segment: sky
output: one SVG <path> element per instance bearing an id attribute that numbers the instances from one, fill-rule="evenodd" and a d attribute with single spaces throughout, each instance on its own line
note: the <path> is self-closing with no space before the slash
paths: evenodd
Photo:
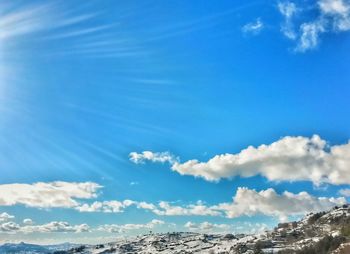
<path id="1" fill-rule="evenodd" d="M 57 1 L 14 1 L 0 0 L 0 243 L 21 241 L 44 244 L 64 242 L 95 243 L 151 232 L 193 231 L 207 233 L 253 233 L 272 228 L 279 222 L 298 219 L 308 213 L 326 210 L 350 201 L 350 109 L 349 104 L 350 0 L 260 1 L 205 1 L 193 0 L 161 1 L 155 0 L 133 1 Z"/>

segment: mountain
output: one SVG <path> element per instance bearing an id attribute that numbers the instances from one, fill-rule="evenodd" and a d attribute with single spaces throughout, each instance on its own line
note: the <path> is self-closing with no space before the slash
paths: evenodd
<path id="1" fill-rule="evenodd" d="M 81 245 L 66 243 L 65 243 L 53 245 L 42 245 L 30 244 L 22 242 L 18 244 L 8 243 L 7 243 L 1 246 L 0 247 L 0 254 L 14 253 L 25 254 L 38 254 L 36 253 L 45 254 L 49 254 L 60 251 L 67 251 L 77 247 Z"/>
<path id="2" fill-rule="evenodd" d="M 0 252 L 1 254 L 6 253 L 50 253 L 50 251 L 44 247 L 39 245 L 31 244 L 29 244 L 22 242 L 18 244 L 16 244 L 8 243 L 1 246 L 0 247 Z"/>
<path id="3" fill-rule="evenodd" d="M 188 232 L 182 232 L 158 234 L 149 234 L 116 241 L 112 243 L 87 246 L 72 246 L 66 245 L 66 249 L 53 249 L 48 246 L 40 246 L 21 243 L 16 245 L 10 244 L 6 244 L 0 247 L 0 253 L 41 253 L 64 254 L 80 253 L 81 254 L 101 254 L 116 253 L 121 254 L 130 253 L 137 253 L 142 254 L 151 253 L 174 254 L 196 253 L 219 254 L 260 254 L 265 253 L 296 254 L 350 254 L 350 208 L 347 204 L 341 207 L 334 207 L 331 211 L 316 213 L 311 213 L 299 221 L 278 224 L 273 230 L 254 235 L 212 234 L 204 234 Z"/>

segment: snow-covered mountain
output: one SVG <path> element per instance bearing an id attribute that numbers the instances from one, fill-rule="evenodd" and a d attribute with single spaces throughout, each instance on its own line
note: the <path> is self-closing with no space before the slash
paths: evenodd
<path id="1" fill-rule="evenodd" d="M 53 245 L 42 245 L 30 244 L 22 242 L 17 244 L 11 243 L 7 243 L 1 246 L 0 247 L 0 254 L 14 253 L 27 254 L 38 254 L 36 253 L 44 254 L 48 254 L 61 251 L 64 252 L 80 246 L 80 245 L 68 243 L 65 243 Z"/>
<path id="2" fill-rule="evenodd" d="M 161 253 L 165 254 L 178 253 L 190 253 L 225 254 L 229 253 L 236 254 L 250 254 L 273 253 L 289 254 L 293 253 L 300 254 L 324 254 L 328 253 L 339 254 L 350 254 L 350 206 L 345 205 L 341 207 L 336 207 L 327 212 L 313 213 L 309 214 L 301 220 L 296 222 L 282 223 L 278 224 L 274 230 L 255 235 L 209 234 L 205 234 L 186 232 L 182 232 L 158 234 L 149 234 L 116 241 L 112 243 L 87 246 L 83 245 L 68 249 L 69 245 L 66 245 L 66 249 L 59 250 L 58 246 L 50 248 L 49 246 L 28 245 L 23 243 L 16 245 L 6 244 L 0 247 L 0 253 L 43 253 L 64 254 L 79 253 L 83 254 L 132 253 L 138 253 L 142 254 L 151 253 Z"/>

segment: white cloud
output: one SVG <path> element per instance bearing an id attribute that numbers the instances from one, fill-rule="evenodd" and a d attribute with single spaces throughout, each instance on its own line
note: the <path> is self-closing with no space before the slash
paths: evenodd
<path id="1" fill-rule="evenodd" d="M 7 222 L 0 224 L 0 233 L 7 233 L 12 234 L 17 232 L 20 228 L 20 227 L 17 223 L 10 221 L 11 222 Z"/>
<path id="2" fill-rule="evenodd" d="M 29 218 L 27 218 L 23 220 L 23 224 L 27 225 L 31 225 L 34 224 L 33 220 Z"/>
<path id="3" fill-rule="evenodd" d="M 23 220 L 24 225 L 22 226 L 12 221 L 5 222 L 0 224 L 0 233 L 10 233 L 8 234 L 23 233 L 27 234 L 34 233 L 58 233 L 56 232 L 66 233 L 70 232 L 73 233 L 88 232 L 90 228 L 87 224 L 71 225 L 67 222 L 59 221 L 53 221 L 46 224 L 38 225 L 32 225 L 33 221 L 27 218 Z M 8 219 L 12 219 L 15 217 L 13 216 Z"/>
<path id="4" fill-rule="evenodd" d="M 245 24 L 242 28 L 242 32 L 247 33 L 253 34 L 255 35 L 261 32 L 264 27 L 264 25 L 260 18 L 259 17 L 256 21 L 249 23 Z"/>
<path id="5" fill-rule="evenodd" d="M 1 16 L 0 21 L 0 38 L 1 40 L 36 32 L 45 29 L 47 26 L 47 20 L 45 20 L 46 14 L 49 10 L 48 6 L 38 6 L 36 7 L 27 7 L 17 11 L 16 13 L 9 13 Z"/>
<path id="6" fill-rule="evenodd" d="M 2 222 L 6 222 L 13 219 L 14 217 L 14 216 L 9 214 L 5 212 L 4 212 L 0 214 L 0 223 Z"/>
<path id="7" fill-rule="evenodd" d="M 350 189 L 341 189 L 340 191 L 339 189 L 339 194 L 340 194 L 346 197 L 350 197 Z"/>
<path id="8" fill-rule="evenodd" d="M 233 230 L 233 225 L 227 224 L 217 224 L 208 222 L 196 223 L 189 221 L 183 226 L 186 228 L 191 231 L 204 232 L 218 232 L 222 233 L 227 232 L 232 232 Z"/>
<path id="9" fill-rule="evenodd" d="M 196 232 L 207 233 L 231 233 L 235 234 L 242 233 L 250 233 L 252 234 L 261 233 L 267 230 L 268 228 L 267 224 L 261 223 L 239 222 L 234 223 L 236 224 L 221 224 L 211 223 L 206 221 L 201 223 L 196 223 L 189 221 L 183 226 L 187 229 L 187 230 Z"/>
<path id="10" fill-rule="evenodd" d="M 344 0 L 320 0 L 318 3 L 323 13 L 333 15 L 333 14 L 345 16 L 348 14 L 349 8 L 348 4 L 343 1 Z"/>
<path id="11" fill-rule="evenodd" d="M 49 183 L 40 182 L 32 184 L 23 184 L 17 183 L 0 185 L 0 206 L 24 205 L 30 207 L 47 208 L 60 207 L 69 208 L 77 206 L 79 202 L 75 199 L 89 199 L 97 196 L 97 192 L 102 186 L 92 182 L 84 182 L 80 183 L 74 182 L 66 182 L 58 181 L 56 182 L 47 182 Z"/>
<path id="12" fill-rule="evenodd" d="M 278 4 L 278 8 L 281 14 L 285 16 L 285 17 L 289 19 L 293 17 L 298 11 L 298 9 L 295 3 L 287 1 L 285 2 L 279 2 Z"/>
<path id="13" fill-rule="evenodd" d="M 143 202 L 137 202 L 137 208 L 141 209 L 150 210 L 155 210 L 157 209 L 155 205 L 153 204 L 142 201 Z"/>
<path id="14" fill-rule="evenodd" d="M 75 209 L 81 212 L 96 212 L 115 213 L 119 213 L 124 211 L 124 209 L 130 206 L 135 204 L 135 202 L 130 200 L 118 201 L 115 200 L 111 201 L 105 201 L 101 202 L 97 201 L 91 204 L 83 204 L 79 206 L 78 205 Z"/>
<path id="15" fill-rule="evenodd" d="M 18 230 L 20 226 L 16 223 L 12 221 L 12 220 L 16 217 L 5 212 L 4 212 L 0 214 L 0 234 L 1 232 L 6 233 L 14 233 L 14 231 Z"/>
<path id="16" fill-rule="evenodd" d="M 326 31 L 325 26 L 323 20 L 318 20 L 318 21 L 307 23 L 302 24 L 300 28 L 301 33 L 298 44 L 296 50 L 302 52 L 306 51 L 307 50 L 312 49 L 317 47 L 319 43 L 319 38 L 320 34 L 325 32 Z"/>
<path id="17" fill-rule="evenodd" d="M 285 2 L 279 2 L 278 5 L 278 9 L 285 19 L 284 23 L 282 26 L 281 30 L 285 36 L 289 38 L 290 39 L 296 39 L 296 34 L 293 22 L 292 21 L 293 18 L 299 11 L 295 4 L 296 3 L 294 3 L 287 1 Z"/>
<path id="18" fill-rule="evenodd" d="M 185 206 L 175 206 L 170 204 L 169 202 L 161 201 L 156 209 L 152 209 L 151 211 L 158 215 L 167 216 L 219 216 L 222 214 L 218 211 L 216 211 L 211 208 L 207 206 L 202 204 L 201 202 L 197 202 L 196 204 L 193 204 Z"/>
<path id="19" fill-rule="evenodd" d="M 177 158 L 172 155 L 168 152 L 155 153 L 150 151 L 144 151 L 141 153 L 131 152 L 129 155 L 130 160 L 135 163 L 138 164 L 143 163 L 146 161 L 159 162 L 163 163 L 168 162 L 172 164 L 173 163 L 177 161 Z"/>
<path id="20" fill-rule="evenodd" d="M 124 224 L 120 225 L 116 224 L 109 224 L 103 225 L 98 228 L 99 231 L 106 231 L 112 233 L 121 233 L 123 232 L 132 230 L 153 229 L 158 226 L 161 225 L 165 224 L 165 222 L 161 220 L 154 219 L 150 222 L 145 224 Z"/>
<path id="21" fill-rule="evenodd" d="M 349 2 L 348 2 L 341 0 L 320 0 L 318 3 L 321 11 L 325 19 L 326 19 L 330 22 L 332 27 L 330 28 L 331 30 L 340 32 L 343 31 L 349 31 L 350 29 L 350 7 Z"/>
<path id="22" fill-rule="evenodd" d="M 236 176 L 249 177 L 261 175 L 272 181 L 310 181 L 317 185 L 324 183 L 335 184 L 350 184 L 350 176 L 349 172 L 350 164 L 350 143 L 339 145 L 329 146 L 326 141 L 322 139 L 319 136 L 315 135 L 310 138 L 301 136 L 295 137 L 287 136 L 268 145 L 264 144 L 257 147 L 250 146 L 235 154 L 225 154 L 217 155 L 206 162 L 200 162 L 194 159 L 183 163 L 174 162 L 170 168 L 182 175 L 189 175 L 203 178 L 209 181 L 217 181 L 223 178 L 231 178 Z"/>
<path id="23" fill-rule="evenodd" d="M 246 188 L 238 188 L 236 194 L 233 198 L 233 203 L 222 203 L 217 206 L 216 209 L 223 211 L 228 218 L 236 218 L 244 215 L 249 216 L 260 214 L 279 217 L 281 221 L 287 220 L 288 216 L 303 215 L 310 212 L 317 212 L 327 210 L 336 205 L 341 205 L 346 203 L 345 198 L 332 198 L 316 197 L 312 196 L 306 192 L 302 192 L 295 194 L 286 191 L 281 194 L 276 193 L 274 189 L 271 188 L 258 192 L 254 190 Z"/>
<path id="24" fill-rule="evenodd" d="M 219 216 L 220 212 L 213 210 L 209 207 L 202 204 L 202 202 L 197 202 L 196 204 L 192 204 L 185 206 L 181 206 L 173 205 L 169 202 L 161 201 L 157 204 L 148 203 L 143 201 L 139 202 L 137 201 L 127 200 L 121 201 L 114 200 L 110 201 L 97 201 L 91 204 L 83 204 L 74 208 L 81 212 L 94 212 L 115 213 L 119 213 L 124 212 L 125 209 L 131 206 L 133 206 L 139 209 L 147 210 L 157 215 L 164 216 Z"/>
<path id="25" fill-rule="evenodd" d="M 285 220 L 290 216 L 303 215 L 310 212 L 315 212 L 327 210 L 334 206 L 346 203 L 345 197 L 335 198 L 315 197 L 305 192 L 301 192 L 296 194 L 286 191 L 281 194 L 276 193 L 272 188 L 258 192 L 253 189 L 243 188 L 238 188 L 236 194 L 232 199 L 232 202 L 221 203 L 209 206 L 200 201 L 193 204 L 185 205 L 175 205 L 169 202 L 162 201 L 157 204 L 127 200 L 123 201 L 109 201 L 99 202 L 95 206 L 96 202 L 91 205 L 86 204 L 78 211 L 85 212 L 110 212 L 119 213 L 124 211 L 124 209 L 130 206 L 134 206 L 139 209 L 147 210 L 159 216 L 217 216 L 230 218 L 234 218 L 244 216 L 252 216 L 260 214 L 268 216 L 279 217 L 280 220 Z"/>
<path id="26" fill-rule="evenodd" d="M 134 181 L 130 182 L 129 186 L 130 185 L 131 186 L 139 185 L 139 182 Z"/>
<path id="27" fill-rule="evenodd" d="M 282 33 L 288 38 L 297 41 L 296 51 L 303 52 L 316 48 L 319 44 L 321 35 L 327 33 L 335 33 L 349 31 L 350 29 L 350 6 L 348 1 L 342 0 L 318 0 L 312 9 L 307 5 L 297 9 L 295 3 L 289 2 L 281 2 L 277 5 L 280 12 L 285 17 L 285 22 L 282 26 Z M 299 21 L 292 21 L 292 17 L 299 12 L 303 12 L 304 15 L 301 22 Z M 298 30 L 294 29 L 298 26 Z"/>
<path id="28" fill-rule="evenodd" d="M 69 232 L 74 233 L 89 232 L 90 228 L 87 224 L 74 225 L 70 225 L 68 222 L 60 221 L 54 221 L 49 223 L 40 225 L 31 226 L 27 225 L 27 226 L 20 227 L 18 231 L 25 233 L 36 233 L 34 232 L 41 233 L 67 233 Z"/>
<path id="29" fill-rule="evenodd" d="M 228 218 L 234 218 L 244 216 L 252 216 L 260 214 L 268 216 L 279 217 L 280 220 L 286 220 L 290 216 L 303 215 L 311 212 L 315 212 L 327 210 L 334 206 L 346 203 L 345 198 L 334 198 L 314 197 L 306 192 L 302 192 L 295 194 L 286 191 L 281 194 L 276 193 L 272 188 L 258 192 L 254 190 L 246 188 L 238 188 L 232 202 L 220 203 L 216 205 L 209 206 L 199 203 L 193 205 L 183 206 L 173 206 L 166 202 L 161 202 L 157 208 L 152 210 L 155 214 L 171 216 L 224 216 Z"/>

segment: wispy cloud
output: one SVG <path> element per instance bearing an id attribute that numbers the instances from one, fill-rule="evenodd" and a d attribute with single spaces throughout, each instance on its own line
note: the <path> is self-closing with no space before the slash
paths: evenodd
<path id="1" fill-rule="evenodd" d="M 144 151 L 141 153 L 131 152 L 129 155 L 129 157 L 131 161 L 137 164 L 143 163 L 147 161 L 158 162 L 164 163 L 167 162 L 171 164 L 172 164 L 178 161 L 178 159 L 170 153 L 168 152 L 160 152 L 162 153 L 148 151 Z"/>
<path id="2" fill-rule="evenodd" d="M 242 28 L 242 32 L 247 34 L 251 34 L 256 35 L 258 34 L 264 29 L 264 25 L 260 18 L 259 17 L 256 21 L 245 24 Z"/>
<path id="3" fill-rule="evenodd" d="M 297 36 L 293 22 L 293 19 L 294 17 L 299 11 L 295 3 L 294 3 L 287 1 L 285 2 L 279 2 L 278 4 L 278 8 L 281 14 L 284 16 L 285 20 L 282 26 L 281 30 L 285 36 L 289 38 L 290 39 L 296 39 Z"/>

